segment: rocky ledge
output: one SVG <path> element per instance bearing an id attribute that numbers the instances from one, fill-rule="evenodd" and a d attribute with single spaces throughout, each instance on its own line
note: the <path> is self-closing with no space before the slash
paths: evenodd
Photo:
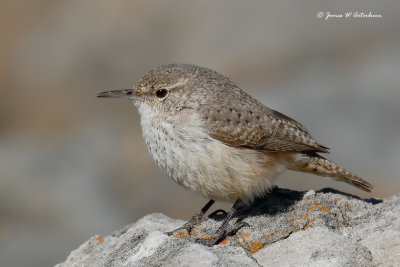
<path id="1" fill-rule="evenodd" d="M 94 236 L 70 254 L 64 263 L 60 263 L 56 266 L 208 266 L 376 266 L 400 266 L 400 193 L 384 201 L 377 199 L 364 199 L 331 189 L 303 192 L 274 188 L 265 198 L 257 200 L 251 208 L 240 210 L 237 219 L 247 222 L 250 226 L 244 227 L 235 235 L 212 247 L 203 246 L 194 242 L 196 238 L 208 238 L 218 227 L 226 215 L 222 213 L 206 219 L 190 233 L 184 232 L 177 233 L 175 237 L 170 237 L 164 233 L 182 226 L 183 221 L 169 218 L 162 214 L 150 214 L 136 222 L 121 229 L 108 236 Z"/>

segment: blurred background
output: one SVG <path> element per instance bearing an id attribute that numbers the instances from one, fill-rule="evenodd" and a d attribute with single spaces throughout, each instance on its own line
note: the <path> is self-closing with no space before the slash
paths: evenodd
<path id="1" fill-rule="evenodd" d="M 49 266 L 65 260 L 70 251 L 95 234 L 105 235 L 150 213 L 161 212 L 171 217 L 185 220 L 199 210 L 206 201 L 178 186 L 158 169 L 148 153 L 141 135 L 138 113 L 129 101 L 95 98 L 97 92 L 130 87 L 151 68 L 168 63 L 191 63 L 211 68 L 232 78 L 244 89 L 267 105 L 301 122 L 319 142 L 332 148 L 329 158 L 371 182 L 376 187 L 372 194 L 366 194 L 348 185 L 305 174 L 286 172 L 276 183 L 282 187 L 305 190 L 331 187 L 364 197 L 387 197 L 400 191 L 400 21 L 398 1 L 257 1 L 77 1 L 54 1 L 46 0 L 4 1 L 0 3 L 0 256 L 2 266 Z M 362 12 L 380 14 L 383 18 L 347 18 L 326 20 L 317 17 L 317 12 L 333 13 Z M 215 207 L 230 208 L 225 203 Z"/>

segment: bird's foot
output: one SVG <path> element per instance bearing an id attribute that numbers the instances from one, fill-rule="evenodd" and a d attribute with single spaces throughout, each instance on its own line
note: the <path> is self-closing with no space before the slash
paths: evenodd
<path id="1" fill-rule="evenodd" d="M 195 226 L 200 224 L 203 220 L 203 214 L 196 214 L 187 222 L 182 226 L 172 231 L 165 233 L 170 236 L 171 236 L 178 232 L 178 233 L 183 231 L 186 230 L 189 234 L 191 231 Z"/>
<path id="2" fill-rule="evenodd" d="M 247 223 L 242 221 L 237 221 L 236 223 L 231 226 L 224 228 L 226 229 L 220 228 L 216 231 L 215 236 L 208 236 L 198 239 L 196 239 L 196 242 L 203 245 L 211 247 L 212 246 L 218 244 L 222 241 L 228 236 L 232 236 L 236 234 L 242 227 L 246 227 L 251 226 Z"/>
<path id="3" fill-rule="evenodd" d="M 186 235 L 181 231 L 186 230 L 189 235 L 191 231 L 194 227 L 202 222 L 203 218 L 204 215 L 213 204 L 215 201 L 212 199 L 210 199 L 207 203 L 201 210 L 201 212 L 195 215 L 187 222 L 181 227 L 172 231 L 165 233 L 170 236 L 179 231 L 179 236 Z"/>

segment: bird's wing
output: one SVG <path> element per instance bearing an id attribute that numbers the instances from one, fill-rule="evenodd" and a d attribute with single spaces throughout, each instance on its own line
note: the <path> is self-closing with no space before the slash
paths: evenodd
<path id="1" fill-rule="evenodd" d="M 258 101 L 254 100 L 255 102 L 242 101 L 235 106 L 223 104 L 203 107 L 201 113 L 210 136 L 230 146 L 245 147 L 270 151 L 279 151 L 302 152 L 311 151 L 328 153 L 328 148 L 319 144 L 313 139 L 304 126 L 287 116 L 264 106 Z"/>

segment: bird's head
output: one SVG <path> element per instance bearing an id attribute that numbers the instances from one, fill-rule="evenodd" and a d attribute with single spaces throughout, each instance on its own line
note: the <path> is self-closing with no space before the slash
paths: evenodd
<path id="1" fill-rule="evenodd" d="M 136 106 L 139 106 L 144 104 L 156 108 L 176 106 L 179 102 L 180 103 L 191 94 L 190 89 L 194 86 L 191 86 L 192 82 L 196 80 L 196 76 L 200 73 L 202 68 L 193 65 L 183 64 L 170 64 L 168 65 L 164 65 L 150 71 L 142 77 L 136 85 L 131 89 L 125 89 L 108 91 L 97 94 L 97 97 L 122 98 L 132 99 Z"/>

